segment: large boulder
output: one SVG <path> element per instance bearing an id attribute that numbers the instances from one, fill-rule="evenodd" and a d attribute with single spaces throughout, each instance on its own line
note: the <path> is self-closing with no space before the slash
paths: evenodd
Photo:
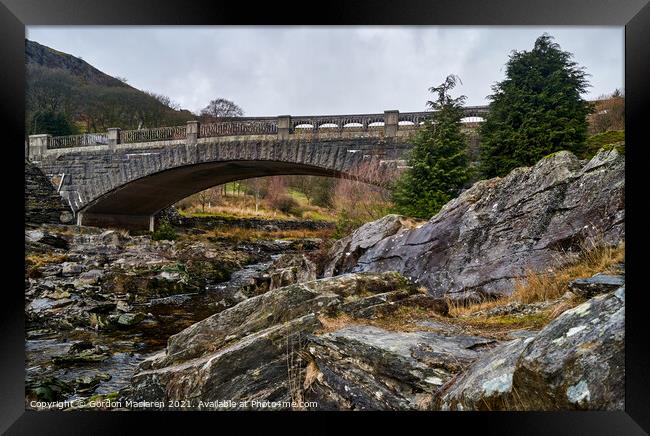
<path id="1" fill-rule="evenodd" d="M 391 223 L 386 232 L 376 231 L 376 235 L 363 238 L 363 243 L 353 244 L 359 234 L 340 243 L 346 247 L 335 247 L 327 272 L 331 274 L 366 271 L 397 271 L 419 284 L 424 285 L 432 295 L 481 298 L 490 295 L 511 293 L 517 279 L 530 270 L 539 271 L 572 260 L 572 253 L 578 254 L 586 243 L 601 243 L 614 245 L 624 240 L 624 157 L 615 150 L 602 151 L 586 163 L 568 152 L 560 152 L 543 159 L 532 167 L 515 169 L 506 176 L 478 182 L 446 205 L 424 225 L 399 231 L 395 218 L 385 217 L 356 231 L 366 234 L 365 229 L 384 228 L 386 223 Z M 347 258 L 340 253 L 351 253 Z"/>
<path id="2" fill-rule="evenodd" d="M 547 326 L 526 346 L 518 360 L 513 376 L 513 390 L 517 392 L 518 408 L 528 410 L 623 410 L 625 393 L 625 344 L 624 340 L 625 300 L 625 290 L 622 286 L 615 292 L 598 296 L 562 314 Z"/>
<path id="3" fill-rule="evenodd" d="M 447 335 L 429 331 L 400 332 L 388 331 L 377 327 L 354 325 L 320 336 L 310 336 L 307 346 L 309 365 L 305 385 L 305 400 L 317 402 L 319 409 L 350 410 L 390 410 L 427 409 L 435 400 L 442 386 L 476 359 L 481 354 L 481 347 L 494 342 L 490 339 L 466 335 Z"/>
<path id="4" fill-rule="evenodd" d="M 360 256 L 369 248 L 373 246 L 383 239 L 396 234 L 401 230 L 408 228 L 410 222 L 402 216 L 391 214 L 384 217 L 376 221 L 364 224 L 349 235 L 337 241 L 332 247 L 329 253 L 329 261 L 324 269 L 323 276 L 328 277 L 334 276 L 351 270 L 356 264 Z"/>
<path id="5" fill-rule="evenodd" d="M 532 334 L 528 333 L 508 342 L 501 344 L 484 355 L 469 368 L 458 378 L 445 388 L 445 394 L 441 397 L 439 407 L 443 410 L 481 410 L 485 411 L 494 410 L 516 410 L 516 403 L 512 388 L 513 375 L 517 361 L 524 348 L 532 339 Z"/>
<path id="6" fill-rule="evenodd" d="M 195 408 L 220 409 L 220 404 L 210 402 L 228 399 L 238 402 L 248 400 L 291 401 L 299 391 L 294 388 L 305 364 L 304 351 L 307 336 L 323 327 L 318 315 L 335 315 L 347 304 L 376 294 L 397 293 L 416 294 L 417 290 L 397 273 L 388 272 L 380 274 L 363 273 L 346 275 L 282 287 L 247 299 L 236 305 L 203 320 L 170 337 L 166 350 L 143 361 L 130 386 L 123 394 L 125 398 L 141 401 L 162 401 L 181 398 L 193 401 Z M 248 404 L 237 408 L 256 408 L 255 404 Z M 209 403 L 201 406 L 199 400 Z"/>

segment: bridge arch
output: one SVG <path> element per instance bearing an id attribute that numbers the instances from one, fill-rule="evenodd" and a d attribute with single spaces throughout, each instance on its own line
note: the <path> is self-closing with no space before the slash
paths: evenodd
<path id="1" fill-rule="evenodd" d="M 306 175 L 353 178 L 366 183 L 363 172 L 356 171 L 369 161 L 374 161 L 382 168 L 397 168 L 411 146 L 408 140 L 374 138 L 290 140 L 211 138 L 199 138 L 195 145 L 183 140 L 163 141 L 145 144 L 121 144 L 116 147 L 100 146 L 72 149 L 50 150 L 37 164 L 47 176 L 62 178 L 60 192 L 77 214 L 77 225 L 142 229 L 153 229 L 153 216 L 162 209 L 190 195 L 216 185 L 249 178 L 279 175 Z"/>

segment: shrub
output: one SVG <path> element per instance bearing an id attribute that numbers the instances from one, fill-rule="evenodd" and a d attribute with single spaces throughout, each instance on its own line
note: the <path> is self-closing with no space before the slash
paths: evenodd
<path id="1" fill-rule="evenodd" d="M 272 206 L 277 209 L 286 214 L 298 215 L 301 213 L 298 202 L 292 197 L 287 195 L 283 195 L 278 197 L 272 202 Z"/>
<path id="2" fill-rule="evenodd" d="M 178 237 L 175 229 L 168 221 L 163 221 L 158 228 L 152 234 L 152 240 L 174 240 Z"/>

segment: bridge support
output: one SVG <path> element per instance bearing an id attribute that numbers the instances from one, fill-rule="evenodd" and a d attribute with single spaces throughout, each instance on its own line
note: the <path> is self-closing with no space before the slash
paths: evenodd
<path id="1" fill-rule="evenodd" d="M 107 134 L 108 144 L 110 149 L 115 150 L 117 145 L 120 143 L 120 128 L 108 128 Z"/>
<path id="2" fill-rule="evenodd" d="M 77 215 L 77 225 L 82 226 L 87 226 L 133 230 L 145 230 L 154 231 L 154 215 L 132 215 L 110 214 L 103 214 L 83 212 L 79 212 Z"/>
<path id="3" fill-rule="evenodd" d="M 29 138 L 28 153 L 28 157 L 30 161 L 34 160 L 38 160 L 46 151 L 50 142 L 52 135 L 46 134 L 41 134 L 37 135 L 30 135 Z"/>
<path id="4" fill-rule="evenodd" d="M 384 137 L 393 137 L 397 136 L 397 132 L 399 124 L 399 111 L 396 110 L 384 111 Z"/>
<path id="5" fill-rule="evenodd" d="M 199 125 L 198 121 L 188 121 L 186 127 L 186 137 L 187 145 L 196 145 L 199 132 Z"/>
<path id="6" fill-rule="evenodd" d="M 277 129 L 278 139 L 283 140 L 287 140 L 289 139 L 291 123 L 291 117 L 287 115 L 283 116 L 279 116 L 277 120 Z"/>

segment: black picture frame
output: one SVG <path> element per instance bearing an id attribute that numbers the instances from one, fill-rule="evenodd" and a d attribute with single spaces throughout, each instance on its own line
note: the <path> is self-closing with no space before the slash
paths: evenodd
<path id="1" fill-rule="evenodd" d="M 112 0 L 94 1 L 72 0 L 0 0 L 0 42 L 1 54 L 0 80 L 4 151 L 9 154 L 3 164 L 5 212 L 4 244 L 5 264 L 0 322 L 2 326 L 1 353 L 0 431 L 10 434 L 102 434 L 181 431 L 235 432 L 246 434 L 250 426 L 260 426 L 263 432 L 305 433 L 342 432 L 352 424 L 362 425 L 365 435 L 380 430 L 437 433 L 473 429 L 484 434 L 647 434 L 650 430 L 649 404 L 650 384 L 649 333 L 643 283 L 646 224 L 643 169 L 647 164 L 647 131 L 650 67 L 650 7 L 647 0 L 506 0 L 370 1 L 313 3 L 283 1 L 260 4 L 237 2 L 149 0 Z M 361 24 L 430 25 L 598 25 L 625 26 L 626 162 L 626 233 L 630 235 L 626 249 L 626 412 L 518 412 L 480 413 L 476 412 L 314 413 L 253 412 L 240 413 L 172 412 L 45 412 L 24 411 L 24 294 L 23 217 L 18 213 L 24 206 L 24 198 L 16 180 L 21 180 L 20 143 L 24 142 L 25 76 L 24 53 L 25 25 L 123 25 L 326 24 L 349 25 Z"/>

